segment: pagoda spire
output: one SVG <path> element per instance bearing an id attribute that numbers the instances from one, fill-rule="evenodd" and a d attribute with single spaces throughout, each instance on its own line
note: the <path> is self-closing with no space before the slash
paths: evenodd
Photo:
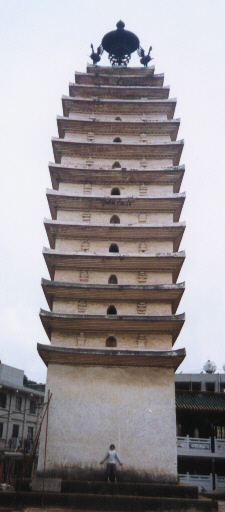
<path id="1" fill-rule="evenodd" d="M 185 228 L 181 215 L 186 195 L 180 189 L 185 169 L 180 163 L 184 142 L 177 139 L 180 120 L 173 118 L 177 100 L 169 97 L 169 87 L 164 87 L 164 74 L 156 74 L 153 66 L 146 67 L 145 58 L 151 55 L 142 51 L 137 36 L 125 30 L 124 23 L 119 21 L 116 30 L 105 35 L 96 52 L 92 47 L 94 65 L 88 65 L 86 73 L 75 72 L 75 82 L 69 85 L 69 96 L 62 97 L 63 115 L 57 118 L 59 136 L 52 139 L 55 162 L 48 165 L 53 188 L 46 191 L 51 216 L 44 223 L 50 246 L 42 251 L 50 277 L 42 280 L 42 286 L 48 306 L 40 311 L 40 318 L 48 339 L 46 345 L 38 344 L 38 351 L 47 368 L 47 388 L 52 394 L 48 418 L 48 446 L 45 454 L 45 428 L 41 434 L 38 474 L 75 480 L 104 480 L 105 474 L 99 463 L 103 456 L 102 450 L 112 441 L 117 445 L 124 465 L 117 480 L 177 483 L 174 373 L 185 357 L 185 350 L 173 348 L 185 322 L 185 315 L 178 310 L 186 284 L 177 280 L 186 255 L 180 248 Z M 127 67 L 131 54 L 136 50 L 140 51 L 143 67 Z M 107 67 L 96 66 L 103 50 L 107 51 L 112 65 Z"/>
<path id="2" fill-rule="evenodd" d="M 131 56 L 133 52 L 137 51 L 139 56 L 141 57 L 140 62 L 146 67 L 151 60 L 150 53 L 152 47 L 150 46 L 146 56 L 144 49 L 140 46 L 140 42 L 138 37 L 133 33 L 129 31 L 125 30 L 125 23 L 121 20 L 119 20 L 116 25 L 117 29 L 113 31 L 107 33 L 103 38 L 101 43 L 98 47 L 95 53 L 93 44 L 91 44 L 92 53 L 91 53 L 90 57 L 95 65 L 99 62 L 104 51 L 108 52 L 108 57 L 112 66 L 127 66 L 130 60 Z"/>

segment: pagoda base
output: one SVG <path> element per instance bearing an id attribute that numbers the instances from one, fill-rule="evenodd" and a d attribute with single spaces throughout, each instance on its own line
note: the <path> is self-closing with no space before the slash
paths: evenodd
<path id="1" fill-rule="evenodd" d="M 32 485 L 32 489 L 36 491 L 41 491 L 43 486 L 43 476 L 45 481 L 45 490 L 47 491 L 60 492 L 60 485 L 63 480 L 75 480 L 93 482 L 97 481 L 107 483 L 107 473 L 106 466 L 103 470 L 96 468 L 82 468 L 79 466 L 75 466 L 70 468 L 65 467 L 63 468 L 57 468 L 43 472 L 44 471 L 37 471 L 34 488 Z M 176 476 L 167 474 L 168 475 L 162 475 L 152 474 L 149 472 L 142 470 L 128 470 L 117 467 L 116 474 L 117 482 L 125 483 L 126 482 L 135 483 L 169 484 L 177 484 L 178 480 Z"/>
<path id="2" fill-rule="evenodd" d="M 121 469 L 118 464 L 118 480 L 123 481 L 177 483 L 177 464 L 174 377 L 174 369 L 166 367 L 128 367 L 57 364 L 49 364 L 46 389 L 53 392 L 49 408 L 47 444 L 45 471 L 46 478 L 66 478 L 84 480 L 104 480 L 106 476 L 106 467 L 99 464 L 105 456 L 110 444 L 114 443 L 117 451 L 124 465 Z M 37 477 L 43 475 L 45 455 L 46 427 L 43 425 L 41 434 Z"/>
<path id="3" fill-rule="evenodd" d="M 7 507 L 11 506 L 20 508 L 31 507 L 33 511 L 50 511 L 49 507 L 53 508 L 63 512 L 71 510 L 83 511 L 104 511 L 143 512 L 147 511 L 156 512 L 217 512 L 218 508 L 217 502 L 198 496 L 198 488 L 187 485 L 145 484 L 128 482 L 115 484 L 98 482 L 90 482 L 63 480 L 61 486 L 61 492 L 57 492 L 47 491 L 46 487 L 43 493 L 43 487 L 38 491 L 27 492 L 27 490 L 23 490 L 25 482 L 21 479 L 18 483 L 18 491 L 1 493 L 1 505 Z"/>

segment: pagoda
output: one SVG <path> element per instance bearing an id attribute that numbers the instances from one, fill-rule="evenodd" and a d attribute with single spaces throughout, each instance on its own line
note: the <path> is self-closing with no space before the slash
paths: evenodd
<path id="1" fill-rule="evenodd" d="M 40 318 L 51 344 L 38 345 L 38 351 L 47 367 L 47 388 L 52 394 L 48 417 L 48 431 L 46 448 L 46 429 L 42 428 L 38 469 L 39 477 L 45 470 L 46 477 L 97 480 L 105 480 L 105 470 L 98 464 L 113 441 L 124 465 L 117 479 L 129 481 L 177 482 L 177 468 L 174 373 L 185 357 L 185 349 L 172 350 L 184 322 L 184 314 L 176 314 L 185 286 L 177 281 L 185 256 L 179 249 L 185 226 L 179 219 L 186 194 L 179 192 L 185 168 L 179 164 L 184 142 L 177 140 L 180 119 L 174 119 L 176 100 L 169 98 L 169 87 L 163 85 L 164 75 L 154 73 L 154 66 L 147 66 L 152 57 L 141 48 L 138 37 L 125 30 L 123 22 L 119 22 L 116 30 L 106 34 L 96 52 L 92 46 L 92 64 L 87 66 L 87 73 L 75 72 L 75 83 L 69 84 L 69 96 L 62 97 L 63 115 L 57 118 L 59 137 L 52 140 L 55 162 L 49 165 L 53 188 L 46 192 L 52 219 L 44 220 L 50 247 L 43 251 L 50 278 L 41 281 L 49 309 L 40 311 Z M 138 50 L 143 67 L 127 67 L 132 52 Z M 103 50 L 108 52 L 112 66 L 99 66 Z"/>

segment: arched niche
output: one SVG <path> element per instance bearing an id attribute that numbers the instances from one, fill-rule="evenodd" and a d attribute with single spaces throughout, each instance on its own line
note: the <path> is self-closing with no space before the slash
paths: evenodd
<path id="1" fill-rule="evenodd" d="M 113 187 L 111 191 L 111 195 L 120 195 L 120 189 L 117 187 Z"/>
<path id="2" fill-rule="evenodd" d="M 110 276 L 108 280 L 108 284 L 118 284 L 117 276 L 113 274 L 111 275 Z"/>
<path id="3" fill-rule="evenodd" d="M 118 215 L 113 215 L 110 219 L 110 224 L 120 224 L 120 219 Z"/>
<path id="4" fill-rule="evenodd" d="M 107 309 L 107 315 L 117 315 L 117 310 L 115 306 L 114 305 L 110 305 Z"/>
<path id="5" fill-rule="evenodd" d="M 117 345 L 117 341 L 115 337 L 113 336 L 109 336 L 106 340 L 106 347 L 116 347 Z"/>
<path id="6" fill-rule="evenodd" d="M 117 161 L 115 161 L 112 166 L 112 169 L 121 169 L 121 164 Z"/>
<path id="7" fill-rule="evenodd" d="M 109 248 L 109 252 L 112 253 L 119 253 L 119 248 L 117 244 L 116 243 L 112 243 Z"/>

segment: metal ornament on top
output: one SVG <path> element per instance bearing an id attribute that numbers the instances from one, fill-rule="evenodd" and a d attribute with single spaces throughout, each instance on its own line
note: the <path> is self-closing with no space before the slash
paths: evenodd
<path id="1" fill-rule="evenodd" d="M 140 62 L 146 67 L 152 59 L 150 55 L 151 46 L 146 56 L 144 49 L 140 46 L 140 42 L 137 36 L 133 33 L 124 29 L 125 25 L 123 21 L 120 20 L 117 24 L 117 30 L 112 31 L 107 33 L 103 38 L 100 46 L 98 47 L 96 52 L 94 52 L 93 44 L 91 44 L 92 52 L 90 56 L 95 66 L 100 60 L 104 50 L 109 54 L 108 57 L 112 66 L 127 66 L 131 58 L 131 54 L 137 50 L 139 57 L 141 57 Z"/>

